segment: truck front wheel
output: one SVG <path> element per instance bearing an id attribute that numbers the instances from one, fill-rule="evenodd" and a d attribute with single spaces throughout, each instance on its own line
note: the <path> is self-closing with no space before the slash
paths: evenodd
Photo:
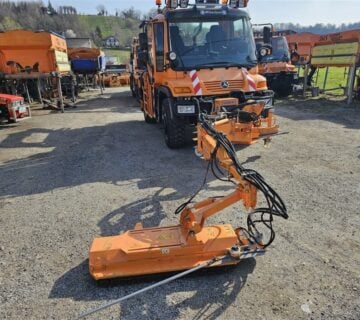
<path id="1" fill-rule="evenodd" d="M 145 111 L 143 111 L 144 117 L 145 122 L 151 124 L 157 123 L 156 122 L 156 118 L 153 118 L 148 115 L 147 115 Z"/>
<path id="2" fill-rule="evenodd" d="M 185 124 L 183 120 L 178 118 L 175 116 L 171 117 L 171 109 L 170 111 L 171 105 L 169 99 L 164 99 L 162 103 L 162 116 L 164 129 L 165 141 L 168 147 L 172 149 L 177 148 L 182 148 L 185 144 Z"/>

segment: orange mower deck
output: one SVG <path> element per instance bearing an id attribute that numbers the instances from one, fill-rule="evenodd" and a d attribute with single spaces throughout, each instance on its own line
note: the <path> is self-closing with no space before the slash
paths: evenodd
<path id="1" fill-rule="evenodd" d="M 177 271 L 192 268 L 215 257 L 221 257 L 228 254 L 233 245 L 240 243 L 238 237 L 232 226 L 227 224 L 204 227 L 200 232 L 186 238 L 182 230 L 180 225 L 167 227 L 144 228 L 138 223 L 134 230 L 127 231 L 121 235 L 97 238 L 93 242 L 90 249 L 89 265 L 91 276 L 97 280 L 112 278 L 127 277 Z M 226 265 L 237 264 L 241 260 L 227 260 Z"/>

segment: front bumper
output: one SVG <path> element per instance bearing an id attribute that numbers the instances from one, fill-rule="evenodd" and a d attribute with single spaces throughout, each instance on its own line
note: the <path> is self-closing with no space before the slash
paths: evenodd
<path id="1" fill-rule="evenodd" d="M 204 112 L 209 114 L 213 111 L 214 103 L 215 99 L 220 98 L 231 97 L 238 98 L 239 103 L 243 103 L 247 101 L 252 100 L 256 102 L 264 102 L 267 108 L 274 106 L 274 92 L 271 90 L 263 90 L 265 91 L 246 92 L 238 91 L 234 91 L 229 94 L 231 95 L 221 96 L 207 96 L 199 98 L 200 97 L 178 98 L 173 102 L 173 112 L 177 117 L 197 119 L 198 114 Z M 178 106 L 185 106 L 183 105 L 194 106 L 194 113 L 187 113 L 179 112 Z"/>

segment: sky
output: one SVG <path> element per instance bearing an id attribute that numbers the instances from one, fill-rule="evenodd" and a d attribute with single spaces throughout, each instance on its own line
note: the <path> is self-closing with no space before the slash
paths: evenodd
<path id="1" fill-rule="evenodd" d="M 287 22 L 298 23 L 305 26 L 309 25 L 313 25 L 317 23 L 326 23 L 336 24 L 356 22 L 360 22 L 360 0 L 249 0 L 249 10 L 253 23 L 268 23 Z M 115 9 L 124 9 L 132 6 L 137 9 L 145 13 L 155 6 L 155 0 L 119 0 L 115 1 L 109 0 L 51 0 L 52 6 L 71 5 L 77 8 L 78 12 L 95 14 L 97 12 L 96 8 L 99 4 L 103 4 L 109 12 L 115 12 Z M 49 0 L 43 0 L 44 4 Z"/>

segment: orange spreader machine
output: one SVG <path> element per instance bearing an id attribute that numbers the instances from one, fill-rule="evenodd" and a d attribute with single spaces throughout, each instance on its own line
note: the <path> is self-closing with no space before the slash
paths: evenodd
<path id="1" fill-rule="evenodd" d="M 220 197 L 211 197 L 196 203 L 192 202 L 195 195 L 179 207 L 176 211 L 180 216 L 180 221 L 178 225 L 163 227 L 144 228 L 140 222 L 136 224 L 134 229 L 119 235 L 97 238 L 93 242 L 90 249 L 89 268 L 92 276 L 95 280 L 122 277 L 128 277 L 190 269 L 210 261 L 207 266 L 238 264 L 242 259 L 264 254 L 266 247 L 274 240 L 275 234 L 272 224 L 274 216 L 288 218 L 286 206 L 277 193 L 268 185 L 260 174 L 253 170 L 245 169 L 238 160 L 234 147 L 226 135 L 215 128 L 222 128 L 217 122 L 212 120 L 210 115 L 201 114 L 199 118 L 197 133 L 198 138 L 197 151 L 208 163 L 207 173 L 211 170 L 216 177 L 233 183 L 235 187 L 231 193 Z M 247 226 L 235 228 L 229 224 L 205 225 L 206 219 L 241 200 L 247 212 Z M 266 207 L 257 208 L 257 198 L 259 191 L 265 198 Z"/>

